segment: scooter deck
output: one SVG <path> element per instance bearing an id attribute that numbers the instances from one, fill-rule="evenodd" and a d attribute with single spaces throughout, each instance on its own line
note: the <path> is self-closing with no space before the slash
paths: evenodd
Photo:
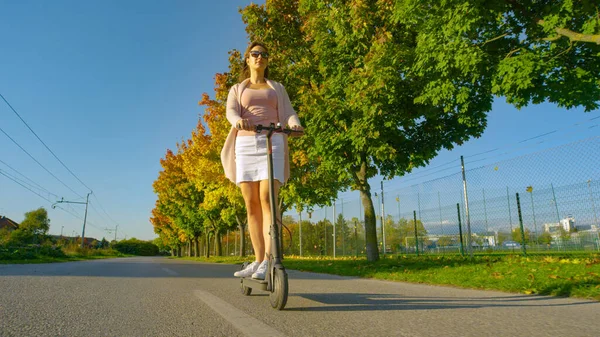
<path id="1" fill-rule="evenodd" d="M 266 280 L 254 279 L 250 278 L 252 277 L 245 277 L 247 278 L 242 278 L 242 282 L 244 286 L 251 288 L 257 288 L 266 291 L 268 282 Z"/>

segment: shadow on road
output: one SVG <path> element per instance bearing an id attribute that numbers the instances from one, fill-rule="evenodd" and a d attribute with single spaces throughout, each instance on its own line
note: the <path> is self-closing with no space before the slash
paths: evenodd
<path id="1" fill-rule="evenodd" d="M 313 294 L 290 294 L 290 296 L 298 296 L 324 304 L 323 306 L 301 307 L 296 308 L 288 307 L 285 311 L 371 311 L 402 310 L 425 310 L 448 309 L 466 309 L 510 307 L 557 307 L 598 304 L 590 301 L 580 301 L 568 303 L 557 303 L 556 298 L 541 296 L 513 295 L 490 297 L 417 297 L 405 296 L 394 294 L 366 294 L 344 293 L 315 293 Z"/>

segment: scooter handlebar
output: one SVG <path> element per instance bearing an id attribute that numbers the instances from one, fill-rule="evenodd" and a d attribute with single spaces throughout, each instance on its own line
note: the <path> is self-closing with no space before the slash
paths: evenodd
<path id="1" fill-rule="evenodd" d="M 263 131 L 270 131 L 278 133 L 284 133 L 290 135 L 292 134 L 297 135 L 301 135 L 305 132 L 302 130 L 296 130 L 288 128 L 282 128 L 281 124 L 277 123 L 276 125 L 272 123 L 270 126 L 256 125 L 255 128 L 255 132 L 259 133 Z"/>

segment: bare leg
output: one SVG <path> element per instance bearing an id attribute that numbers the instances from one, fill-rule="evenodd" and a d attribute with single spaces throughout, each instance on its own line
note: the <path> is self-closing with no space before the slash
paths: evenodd
<path id="1" fill-rule="evenodd" d="M 260 183 L 260 206 L 262 210 L 262 230 L 265 248 L 264 255 L 260 260 L 266 259 L 266 258 L 271 252 L 271 238 L 269 233 L 271 224 L 271 213 L 269 191 L 269 185 L 268 180 L 261 180 Z M 276 203 L 277 203 L 280 184 L 278 180 L 274 180 L 275 199 Z M 277 215 L 277 209 L 276 212 Z"/>
<path id="2" fill-rule="evenodd" d="M 260 262 L 264 259 L 265 251 L 265 241 L 263 235 L 263 216 L 260 201 L 260 186 L 259 182 L 240 182 L 240 187 L 246 206 L 247 212 L 248 224 L 251 240 L 255 254 L 255 261 Z"/>

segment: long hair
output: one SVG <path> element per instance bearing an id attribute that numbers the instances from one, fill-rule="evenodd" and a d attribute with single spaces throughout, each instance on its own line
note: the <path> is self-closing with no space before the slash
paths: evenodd
<path id="1" fill-rule="evenodd" d="M 250 77 L 250 70 L 247 63 L 247 60 L 250 56 L 250 51 L 256 46 L 260 46 L 265 49 L 266 52 L 268 52 L 267 48 L 263 43 L 259 42 L 252 42 L 246 50 L 244 54 L 244 62 L 242 70 L 240 74 L 239 81 L 240 82 L 241 82 Z M 265 79 L 267 79 L 269 75 L 269 70 L 268 65 L 265 69 L 264 74 Z"/>

